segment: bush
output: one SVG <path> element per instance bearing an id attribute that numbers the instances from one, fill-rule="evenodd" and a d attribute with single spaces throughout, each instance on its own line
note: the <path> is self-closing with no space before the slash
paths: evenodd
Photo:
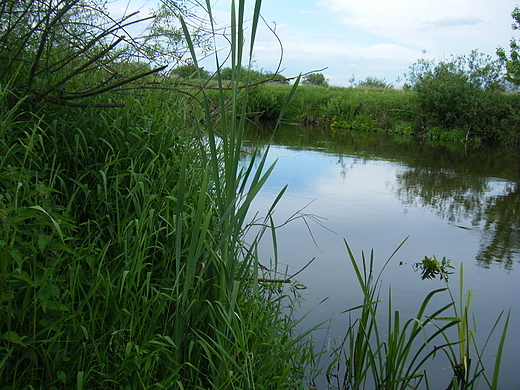
<path id="1" fill-rule="evenodd" d="M 364 88 L 385 89 L 392 89 L 394 88 L 392 83 L 386 81 L 386 79 L 380 79 L 373 77 L 367 77 L 364 81 L 359 81 L 356 85 L 357 88 Z"/>
<path id="2" fill-rule="evenodd" d="M 516 86 L 520 86 L 520 45 L 518 41 L 513 37 L 510 42 L 510 51 L 509 56 L 506 52 L 504 48 L 500 47 L 497 50 L 497 54 L 501 63 L 505 66 L 506 72 L 506 79 L 511 83 Z M 514 21 L 512 27 L 513 30 L 520 30 L 520 7 L 516 6 L 511 15 Z"/>
<path id="3" fill-rule="evenodd" d="M 270 72 L 265 72 L 261 70 L 257 70 L 249 68 L 241 69 L 240 81 L 244 83 L 258 83 L 268 81 L 285 84 L 289 83 L 285 76 L 281 75 L 280 73 Z M 220 77 L 224 80 L 232 80 L 233 76 L 233 70 L 229 67 L 225 67 L 220 70 Z"/>
<path id="4" fill-rule="evenodd" d="M 191 62 L 178 66 L 172 70 L 173 74 L 184 79 L 188 79 L 201 76 L 200 77 L 204 79 L 209 78 L 209 72 L 203 69 L 196 66 Z"/>
<path id="5" fill-rule="evenodd" d="M 443 61 L 437 64 L 424 60 L 412 65 L 409 79 L 417 97 L 419 108 L 426 117 L 426 127 L 438 127 L 443 129 L 458 128 L 464 131 L 468 137 L 480 137 L 484 139 L 495 139 L 497 130 L 496 126 L 498 118 L 506 114 L 502 108 L 501 101 L 502 93 L 506 88 L 502 77 L 500 65 L 490 57 L 474 51 L 468 56 L 453 57 L 450 61 Z"/>
<path id="6" fill-rule="evenodd" d="M 306 85 L 317 86 L 328 87 L 328 81 L 322 73 L 311 73 L 311 74 L 304 75 L 302 84 Z"/>

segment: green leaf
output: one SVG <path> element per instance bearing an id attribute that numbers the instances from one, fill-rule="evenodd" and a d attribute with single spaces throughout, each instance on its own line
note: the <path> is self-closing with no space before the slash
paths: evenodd
<path id="1" fill-rule="evenodd" d="M 27 346 L 27 344 L 22 340 L 26 338 L 27 337 L 20 337 L 18 333 L 13 331 L 6 331 L 2 336 L 3 339 L 9 342 L 10 342 L 23 346 Z"/>

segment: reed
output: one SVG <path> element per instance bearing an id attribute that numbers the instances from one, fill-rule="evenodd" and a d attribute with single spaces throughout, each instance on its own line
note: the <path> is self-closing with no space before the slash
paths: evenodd
<path id="1" fill-rule="evenodd" d="M 448 335 L 443 335 L 447 344 L 443 351 L 447 358 L 453 371 L 452 381 L 448 388 L 459 389 L 474 389 L 479 388 L 479 381 L 484 380 L 486 388 L 494 390 L 498 388 L 498 383 L 502 353 L 508 328 L 510 311 L 505 318 L 499 340 L 492 370 L 487 370 L 483 360 L 483 354 L 485 353 L 491 337 L 496 330 L 505 312 L 500 313 L 487 337 L 483 347 L 478 346 L 475 336 L 476 332 L 476 318 L 471 318 L 473 295 L 471 289 L 464 293 L 464 268 L 462 262 L 459 271 L 460 275 L 459 282 L 458 300 L 449 287 L 444 271 L 441 266 L 437 264 L 438 271 L 443 277 L 453 305 L 453 314 L 457 322 L 457 343 L 448 343 Z M 448 320 L 443 317 L 438 320 Z"/>
<path id="2" fill-rule="evenodd" d="M 241 163 L 241 147 L 246 91 L 233 81 L 231 107 L 219 77 L 220 118 L 214 119 L 209 99 L 203 98 L 202 117 L 189 118 L 184 97 L 172 94 L 158 96 L 156 92 L 141 92 L 138 99 L 128 92 L 126 108 L 108 109 L 62 107 L 42 108 L 39 112 L 18 111 L 5 91 L 0 97 L 2 130 L 0 142 L 0 217 L 0 378 L 8 388 L 88 389 L 247 388 L 281 389 L 302 387 L 307 360 L 301 353 L 308 332 L 298 333 L 288 311 L 285 296 L 259 280 L 257 243 L 269 227 L 270 214 L 281 194 L 266 213 L 265 226 L 247 245 L 244 240 L 247 210 L 273 168 L 254 154 L 245 167 Z M 232 67 L 237 81 L 244 70 L 245 2 L 232 3 Z M 256 2 L 251 20 L 251 47 L 259 17 L 260 0 Z"/>
<path id="3" fill-rule="evenodd" d="M 399 311 L 393 309 L 391 287 L 388 293 L 387 325 L 383 326 L 379 305 L 382 300 L 380 296 L 381 278 L 383 272 L 395 253 L 391 255 L 377 274 L 374 269 L 374 258 L 373 251 L 368 259 L 363 252 L 360 263 L 356 260 L 346 242 L 348 254 L 364 298 L 363 304 L 343 312 L 349 314 L 350 322 L 345 337 L 333 352 L 334 359 L 329 365 L 326 374 L 329 384 L 342 389 L 362 389 L 366 388 L 387 389 L 409 389 L 430 388 L 427 372 L 428 363 L 441 351 L 446 355 L 454 373 L 451 381 L 447 384 L 448 388 L 463 389 L 476 389 L 480 378 L 484 378 L 487 386 L 491 389 L 498 388 L 498 376 L 502 351 L 508 326 L 508 316 L 503 326 L 491 381 L 481 359 L 483 351 L 478 348 L 468 320 L 471 302 L 471 291 L 463 298 L 463 269 L 461 265 L 459 309 L 450 289 L 443 269 L 437 263 L 438 271 L 446 282 L 446 287 L 434 290 L 427 294 L 414 317 L 404 321 Z M 438 308 L 431 308 L 431 301 L 437 296 L 446 292 L 450 293 L 448 303 Z M 476 354 L 477 358 L 472 370 L 470 354 Z M 488 337 L 496 330 L 502 316 L 500 315 Z M 451 328 L 458 330 L 454 339 L 452 335 Z M 360 311 L 360 315 L 352 316 L 355 311 Z"/>

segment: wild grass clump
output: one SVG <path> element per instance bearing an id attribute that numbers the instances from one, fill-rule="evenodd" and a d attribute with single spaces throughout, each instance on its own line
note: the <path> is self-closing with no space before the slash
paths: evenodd
<path id="1" fill-rule="evenodd" d="M 117 389 L 297 388 L 302 384 L 307 357 L 301 353 L 304 334 L 296 334 L 285 295 L 259 279 L 258 241 L 269 224 L 269 209 L 263 229 L 246 243 L 244 227 L 249 206 L 273 168 L 253 155 L 248 165 L 240 169 L 242 121 L 237 121 L 240 99 L 248 95 L 239 93 L 244 31 L 244 5 L 241 1 L 237 9 L 233 7 L 232 66 L 235 77 L 229 93 L 219 84 L 220 121 L 214 121 L 209 100 L 203 97 L 204 105 L 193 112 L 204 114 L 192 118 L 187 111 L 187 100 L 180 95 L 141 90 L 117 96 L 125 98 L 125 108 L 109 108 L 54 106 L 44 105 L 33 111 L 14 103 L 8 89 L 0 94 L 0 223 L 0 377 L 5 388 L 85 389 L 90 388 Z M 252 41 L 259 16 L 259 1 L 253 17 Z M 184 32 L 194 54 L 194 48 L 183 21 Z M 229 116 L 226 95 L 232 96 Z"/>
<path id="2" fill-rule="evenodd" d="M 363 120 L 359 118 L 366 118 L 377 122 L 378 127 L 386 131 L 398 129 L 403 122 L 413 122 L 416 115 L 416 110 L 413 100 L 413 93 L 395 90 L 388 90 L 332 87 L 327 88 L 311 86 L 301 86 L 295 93 L 290 106 L 284 116 L 284 120 L 312 124 L 329 125 L 333 122 L 350 123 Z M 261 113 L 260 119 L 274 119 L 279 114 L 282 102 L 290 90 L 290 86 L 271 84 L 265 84 L 253 90 L 248 103 L 248 111 Z"/>
<path id="3" fill-rule="evenodd" d="M 399 310 L 394 309 L 390 288 L 388 292 L 387 324 L 382 324 L 382 317 L 379 305 L 383 299 L 380 297 L 381 275 L 395 253 L 387 260 L 377 275 L 374 269 L 374 252 L 367 259 L 363 252 L 361 263 L 356 260 L 347 243 L 346 245 L 350 260 L 363 295 L 363 303 L 344 312 L 349 314 L 349 326 L 345 335 L 331 355 L 334 359 L 327 369 L 326 376 L 330 385 L 340 389 L 363 389 L 367 388 L 388 389 L 410 389 L 429 388 L 428 365 L 437 354 L 445 354 L 453 373 L 447 384 L 447 389 L 477 389 L 480 383 L 484 382 L 485 388 L 498 389 L 498 380 L 502 353 L 509 320 L 509 313 L 505 320 L 493 367 L 489 369 L 483 364 L 482 356 L 491 335 L 498 325 L 503 314 L 498 317 L 483 348 L 478 348 L 475 337 L 476 326 L 471 324 L 470 318 L 472 298 L 471 289 L 464 294 L 464 279 L 463 266 L 460 267 L 459 294 L 458 300 L 450 289 L 445 272 L 446 262 L 439 263 L 435 258 L 427 262 L 431 272 L 440 275 L 446 286 L 432 291 L 426 295 L 415 316 L 409 319 L 403 319 Z M 432 303 L 447 292 L 449 296 L 447 304 L 432 308 Z"/>

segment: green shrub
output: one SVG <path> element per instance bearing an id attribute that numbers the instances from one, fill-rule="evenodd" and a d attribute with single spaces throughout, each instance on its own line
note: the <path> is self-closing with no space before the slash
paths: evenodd
<path id="1" fill-rule="evenodd" d="M 392 83 L 386 81 L 386 79 L 381 79 L 374 77 L 367 77 L 365 80 L 357 82 L 355 85 L 356 88 L 360 88 L 364 89 L 368 88 L 381 89 L 393 89 L 394 87 Z"/>
<path id="2" fill-rule="evenodd" d="M 423 122 L 426 127 L 436 127 L 447 130 L 457 128 L 466 133 L 466 139 L 477 138 L 488 140 L 497 140 L 501 131 L 500 122 L 508 117 L 503 101 L 504 83 L 499 63 L 474 50 L 469 56 L 457 56 L 448 61 L 442 61 L 437 64 L 423 60 L 413 65 L 409 76 L 413 89 L 416 93 L 419 108 L 423 115 Z"/>
<path id="3" fill-rule="evenodd" d="M 303 78 L 303 84 L 308 85 L 314 86 L 327 87 L 329 86 L 328 81 L 323 74 L 324 73 L 312 73 L 305 75 Z"/>

